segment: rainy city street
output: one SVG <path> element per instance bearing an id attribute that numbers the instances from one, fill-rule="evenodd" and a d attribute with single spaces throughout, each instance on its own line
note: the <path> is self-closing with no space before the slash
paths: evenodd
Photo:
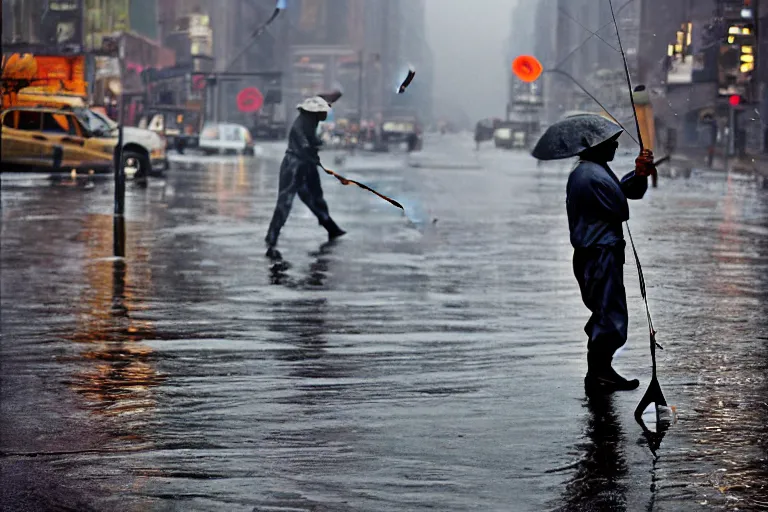
<path id="1" fill-rule="evenodd" d="M 371 194 L 321 176 L 332 216 L 348 234 L 330 244 L 310 212 L 298 199 L 278 244 L 285 261 L 274 264 L 264 256 L 264 237 L 274 205 L 283 143 L 260 145 L 254 157 L 174 155 L 170 169 L 144 189 L 128 184 L 126 259 L 112 258 L 113 187 L 111 177 L 49 179 L 45 174 L 3 174 L 0 250 L 2 285 L 0 464 L 3 510 L 459 511 L 562 510 L 766 510 L 768 499 L 768 194 L 747 174 L 695 171 L 689 177 L 662 177 L 642 202 L 633 201 L 631 226 L 643 265 L 659 343 L 659 375 L 666 397 L 677 412 L 654 457 L 632 413 L 650 379 L 648 332 L 631 250 L 624 268 L 630 314 L 630 341 L 615 362 L 621 373 L 641 379 L 640 389 L 590 401 L 585 398 L 586 338 L 583 329 L 588 316 L 573 274 L 564 196 L 571 161 L 540 165 L 525 151 L 505 151 L 486 144 L 476 153 L 471 133 L 426 136 L 423 153 L 374 155 L 359 153 L 334 164 L 334 153 L 320 153 L 325 165 L 402 202 L 408 215 Z M 630 170 L 633 157 L 625 153 L 613 165 L 618 175 Z"/>

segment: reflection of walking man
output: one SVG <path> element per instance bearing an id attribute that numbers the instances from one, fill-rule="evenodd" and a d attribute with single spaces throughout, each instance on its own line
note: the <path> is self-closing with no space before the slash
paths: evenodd
<path id="1" fill-rule="evenodd" d="M 318 153 L 321 143 L 316 134 L 319 122 L 325 120 L 331 108 L 329 103 L 319 95 L 306 100 L 298 106 L 299 115 L 292 125 L 289 136 L 288 147 L 280 169 L 278 199 L 265 241 L 267 245 L 267 257 L 279 260 L 281 256 L 276 247 L 280 231 L 287 219 L 296 193 L 317 218 L 319 223 L 327 230 L 329 239 L 334 239 L 346 233 L 336 225 L 329 213 L 327 204 L 324 200 L 317 166 L 321 165 Z"/>

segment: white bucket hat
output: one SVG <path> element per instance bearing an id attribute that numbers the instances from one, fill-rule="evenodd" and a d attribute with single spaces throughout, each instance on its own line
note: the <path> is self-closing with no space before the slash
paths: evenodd
<path id="1" fill-rule="evenodd" d="M 297 109 L 315 113 L 323 112 L 327 113 L 331 111 L 331 106 L 326 100 L 319 96 L 315 96 L 305 100 L 301 103 L 297 105 Z"/>

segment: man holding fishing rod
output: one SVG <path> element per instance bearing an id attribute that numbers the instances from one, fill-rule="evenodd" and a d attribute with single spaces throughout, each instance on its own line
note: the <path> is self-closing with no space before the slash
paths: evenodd
<path id="1" fill-rule="evenodd" d="M 588 370 L 585 382 L 586 390 L 606 392 L 635 389 L 640 385 L 637 379 L 628 380 L 617 373 L 611 365 L 614 353 L 626 343 L 628 320 L 627 303 L 623 277 L 625 243 L 622 224 L 629 219 L 628 199 L 641 200 L 648 187 L 648 179 L 655 171 L 652 151 L 643 149 L 635 162 L 635 169 L 620 180 L 609 167 L 618 147 L 618 139 L 624 130 L 618 125 L 600 115 L 582 114 L 567 118 L 551 126 L 538 142 L 532 155 L 542 161 L 579 156 L 579 162 L 568 177 L 566 203 L 571 243 L 574 249 L 573 268 L 584 303 L 592 314 L 585 327 L 588 338 Z"/>
<path id="2" fill-rule="evenodd" d="M 608 1 L 623 63 L 638 139 L 628 134 L 640 147 L 640 153 L 635 162 L 635 169 L 620 180 L 609 167 L 618 147 L 618 138 L 625 130 L 613 115 L 612 121 L 601 115 L 585 114 L 568 117 L 550 126 L 537 143 L 531 154 L 540 161 L 579 157 L 579 162 L 569 176 L 566 203 L 571 243 L 574 248 L 573 269 L 585 304 L 592 314 L 585 327 L 588 338 L 588 370 L 585 380 L 586 393 L 636 389 L 640 385 L 637 379 L 629 380 L 618 374 L 612 366 L 613 355 L 626 343 L 628 319 L 626 295 L 623 280 L 624 251 L 625 247 L 622 224 L 629 219 L 628 199 L 642 199 L 648 187 L 647 177 L 657 175 L 652 150 L 644 146 L 643 139 L 653 141 L 652 123 L 640 123 L 633 93 L 645 91 L 644 85 L 633 90 L 628 66 L 612 1 Z M 644 408 L 651 403 L 658 405 L 666 405 L 656 374 L 655 348 L 662 348 L 656 341 L 640 262 L 627 223 L 627 230 L 635 257 L 642 296 L 645 304 L 650 336 L 653 371 L 651 383 L 635 412 L 636 419 L 641 416 Z M 526 81 L 536 80 L 542 69 L 535 57 L 519 56 L 513 64 L 513 70 Z M 568 73 L 563 74 L 569 78 L 607 112 L 604 106 Z"/>
<path id="3" fill-rule="evenodd" d="M 267 247 L 266 257 L 279 260 L 281 256 L 276 247 L 280 231 L 287 219 L 296 193 L 317 218 L 320 225 L 327 229 L 329 241 L 346 234 L 330 216 L 327 203 L 324 199 L 319 175 L 317 167 L 321 165 L 318 152 L 321 142 L 316 134 L 319 122 L 324 121 L 331 109 L 331 103 L 340 97 L 342 93 L 336 92 L 329 95 L 320 95 L 307 99 L 297 106 L 299 113 L 290 130 L 287 150 L 280 169 L 278 197 L 274 212 L 265 240 Z"/>
<path id="4" fill-rule="evenodd" d="M 585 304 L 592 314 L 584 329 L 588 336 L 588 370 L 584 385 L 589 389 L 609 391 L 635 389 L 640 385 L 637 379 L 627 380 L 616 372 L 611 364 L 614 353 L 626 343 L 628 319 L 626 295 L 623 280 L 623 266 L 625 262 L 625 246 L 622 223 L 629 220 L 628 199 L 641 200 L 648 187 L 648 179 L 655 171 L 651 150 L 642 150 L 635 162 L 635 169 L 619 180 L 607 163 L 613 160 L 618 145 L 618 133 L 604 141 L 579 153 L 580 161 L 568 179 L 566 201 L 571 243 L 574 248 L 573 268 Z"/>

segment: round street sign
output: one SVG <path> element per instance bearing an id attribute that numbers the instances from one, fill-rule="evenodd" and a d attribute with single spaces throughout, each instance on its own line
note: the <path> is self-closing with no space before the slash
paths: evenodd
<path id="1" fill-rule="evenodd" d="M 262 106 L 264 101 L 264 97 L 258 88 L 254 87 L 249 87 L 240 91 L 240 92 L 237 96 L 237 105 L 239 110 L 244 113 L 252 113 L 258 111 Z"/>
<path id="2" fill-rule="evenodd" d="M 204 89 L 206 84 L 206 77 L 203 75 L 194 75 L 192 80 L 193 88 L 194 90 L 199 91 Z"/>

